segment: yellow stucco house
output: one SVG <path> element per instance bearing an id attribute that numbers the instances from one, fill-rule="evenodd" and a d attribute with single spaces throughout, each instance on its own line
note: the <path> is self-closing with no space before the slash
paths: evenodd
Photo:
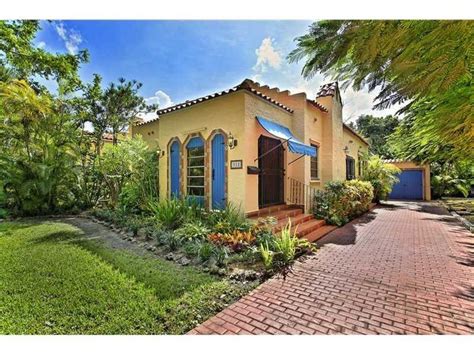
<path id="1" fill-rule="evenodd" d="M 286 204 L 309 206 L 310 194 L 330 180 L 340 180 L 356 178 L 363 168 L 360 157 L 369 150 L 366 140 L 343 123 L 341 95 L 337 83 L 323 85 L 315 98 L 310 98 L 304 93 L 293 94 L 246 79 L 240 84 L 230 89 L 159 110 L 157 118 L 150 121 L 137 123 L 131 127 L 132 135 L 141 135 L 151 148 L 160 150 L 159 171 L 160 198 L 175 196 L 196 196 L 207 208 L 220 208 L 228 202 L 241 207 L 249 216 L 264 208 Z"/>

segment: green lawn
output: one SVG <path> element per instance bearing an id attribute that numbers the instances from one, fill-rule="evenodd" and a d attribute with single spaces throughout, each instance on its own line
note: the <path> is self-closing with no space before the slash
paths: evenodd
<path id="1" fill-rule="evenodd" d="M 0 334 L 178 334 L 186 332 L 247 292 L 256 285 L 235 285 L 189 267 L 182 267 L 167 261 L 149 257 L 138 256 L 132 253 L 108 248 L 99 242 L 83 239 L 79 230 L 67 224 L 49 222 L 27 223 L 0 223 Z"/>

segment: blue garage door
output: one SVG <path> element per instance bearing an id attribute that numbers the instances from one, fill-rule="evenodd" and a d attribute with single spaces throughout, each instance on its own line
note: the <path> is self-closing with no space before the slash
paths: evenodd
<path id="1" fill-rule="evenodd" d="M 421 170 L 406 170 L 401 172 L 399 176 L 399 182 L 393 186 L 392 192 L 390 193 L 389 198 L 393 199 L 419 200 L 423 199 L 423 174 Z"/>

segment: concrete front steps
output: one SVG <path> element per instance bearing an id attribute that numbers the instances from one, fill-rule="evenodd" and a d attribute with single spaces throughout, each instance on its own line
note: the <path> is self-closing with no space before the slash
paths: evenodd
<path id="1" fill-rule="evenodd" d="M 293 231 L 296 231 L 297 237 L 304 238 L 311 242 L 315 242 L 336 228 L 337 227 L 326 225 L 324 220 L 315 219 L 312 214 L 305 214 L 302 208 L 297 206 L 283 205 L 278 205 L 260 209 L 258 211 L 247 214 L 248 218 L 256 220 L 260 218 L 273 217 L 278 221 L 274 228 L 274 232 L 280 232 L 287 224 L 290 219 Z"/>

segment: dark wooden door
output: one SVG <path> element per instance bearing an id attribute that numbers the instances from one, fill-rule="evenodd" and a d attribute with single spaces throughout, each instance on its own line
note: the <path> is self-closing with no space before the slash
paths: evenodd
<path id="1" fill-rule="evenodd" d="M 258 143 L 259 167 L 260 168 L 259 179 L 259 208 L 284 203 L 284 187 L 283 148 L 280 141 L 278 140 L 263 136 L 260 136 Z"/>

